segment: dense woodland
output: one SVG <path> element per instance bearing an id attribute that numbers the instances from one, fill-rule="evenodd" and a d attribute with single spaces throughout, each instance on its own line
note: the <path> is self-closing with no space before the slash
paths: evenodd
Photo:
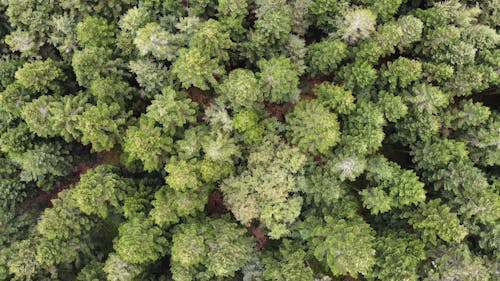
<path id="1" fill-rule="evenodd" d="M 414 280 L 475 281 L 500 280 L 500 47 L 500 1 L 335 0 L 0 0 L 0 280 L 128 281 L 252 280 L 301 281 L 355 280 L 408 281 Z"/>

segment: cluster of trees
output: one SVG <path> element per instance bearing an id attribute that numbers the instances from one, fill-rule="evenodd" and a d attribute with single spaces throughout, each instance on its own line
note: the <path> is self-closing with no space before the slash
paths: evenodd
<path id="1" fill-rule="evenodd" d="M 99 280 L 122 281 L 147 280 L 265 280 L 286 281 L 341 280 L 347 276 L 359 280 L 500 280 L 500 99 L 500 3 L 494 0 L 413 0 L 123 0 L 0 0 L 0 280 Z"/>

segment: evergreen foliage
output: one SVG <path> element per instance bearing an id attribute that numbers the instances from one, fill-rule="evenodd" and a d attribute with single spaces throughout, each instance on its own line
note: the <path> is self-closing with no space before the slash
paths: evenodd
<path id="1" fill-rule="evenodd" d="M 500 60 L 500 5 L 498 0 L 411 0 L 121 0 L 0 0 L 0 280 L 137 281 L 223 281 L 442 280 L 499 280 L 500 253 L 500 116 L 499 112 Z"/>

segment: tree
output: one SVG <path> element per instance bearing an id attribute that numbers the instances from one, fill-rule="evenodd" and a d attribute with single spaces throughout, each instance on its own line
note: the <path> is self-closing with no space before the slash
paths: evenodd
<path id="1" fill-rule="evenodd" d="M 418 84 L 413 87 L 411 93 L 408 94 L 406 98 L 416 109 L 422 112 L 423 111 L 430 113 L 436 113 L 439 109 L 448 105 L 449 103 L 449 96 L 441 91 L 439 88 L 428 84 Z"/>
<path id="2" fill-rule="evenodd" d="M 77 118 L 76 128 L 82 133 L 81 141 L 84 145 L 91 144 L 94 151 L 110 151 L 118 141 L 120 136 L 124 130 L 129 113 L 123 111 L 117 102 L 110 104 L 103 104 L 93 105 L 89 107 L 80 115 Z"/>
<path id="3" fill-rule="evenodd" d="M 262 102 L 264 98 L 257 79 L 252 71 L 244 69 L 235 69 L 229 73 L 228 78 L 224 82 L 220 84 L 217 91 L 221 96 L 222 99 L 230 104 L 232 108 L 237 110 L 242 108 L 253 107 L 258 102 Z"/>
<path id="4" fill-rule="evenodd" d="M 199 190 L 193 191 L 189 190 L 185 191 L 180 191 L 174 190 L 168 186 L 164 186 L 155 193 L 155 198 L 152 202 L 153 208 L 150 213 L 151 216 L 156 224 L 162 227 L 165 227 L 179 222 L 181 218 L 194 215 L 204 209 L 208 195 L 205 190 Z"/>
<path id="5" fill-rule="evenodd" d="M 135 216 L 119 226 L 119 235 L 114 241 L 113 247 L 123 260 L 127 262 L 139 264 L 143 263 L 152 262 L 158 259 L 165 254 L 168 241 L 163 235 L 162 231 L 159 227 L 154 225 L 152 220 L 148 219 L 143 216 Z"/>
<path id="6" fill-rule="evenodd" d="M 183 48 L 179 50 L 179 55 L 176 61 L 172 65 L 171 71 L 178 78 L 181 83 L 183 88 L 188 88 L 192 86 L 196 87 L 202 90 L 207 90 L 212 86 L 218 85 L 218 82 L 216 78 L 221 76 L 225 73 L 217 59 L 211 58 L 204 52 L 197 48 Z"/>
<path id="7" fill-rule="evenodd" d="M 309 45 L 307 48 L 306 61 L 312 75 L 327 75 L 335 71 L 340 64 L 348 55 L 347 46 L 343 41 L 337 40 L 328 39 Z"/>
<path id="8" fill-rule="evenodd" d="M 356 42 L 356 41 L 368 38 L 375 30 L 376 20 L 376 15 L 371 11 L 367 9 L 357 9 L 359 10 L 348 11 L 344 16 L 338 27 L 337 34 L 335 34 L 347 43 L 351 44 Z"/>
<path id="9" fill-rule="evenodd" d="M 178 93 L 170 87 L 162 89 L 162 94 L 158 94 L 146 109 L 145 117 L 149 118 L 162 125 L 164 131 L 168 134 L 174 134 L 176 128 L 195 121 L 195 117 L 197 105 L 181 93 Z"/>
<path id="10" fill-rule="evenodd" d="M 483 260 L 479 257 L 470 252 L 468 248 L 462 245 L 458 246 L 448 247 L 441 246 L 430 252 L 432 257 L 434 268 L 428 267 L 426 279 L 432 281 L 449 279 L 478 281 L 481 280 L 493 280 L 494 276 L 491 276 L 488 271 Z"/>
<path id="11" fill-rule="evenodd" d="M 381 71 L 381 77 L 385 83 L 389 83 L 389 91 L 394 92 L 398 86 L 401 88 L 407 88 L 413 82 L 420 80 L 422 75 L 422 63 L 417 60 L 411 60 L 404 57 L 401 57 L 394 61 L 389 62 L 385 65 Z"/>
<path id="12" fill-rule="evenodd" d="M 72 58 L 72 67 L 79 85 L 85 87 L 90 87 L 92 81 L 102 77 L 105 77 L 117 72 L 118 61 L 113 61 L 111 58 L 112 53 L 109 49 L 92 47 L 88 47 L 80 51 L 75 51 L 75 52 Z"/>
<path id="13" fill-rule="evenodd" d="M 292 28 L 291 23 L 290 13 L 289 7 L 285 5 L 286 6 L 280 6 L 273 9 L 266 9 L 261 6 L 258 12 L 258 18 L 255 22 L 255 28 L 258 33 L 269 40 L 271 44 L 276 44 L 280 45 L 286 42 L 290 33 Z"/>
<path id="14" fill-rule="evenodd" d="M 418 280 L 417 268 L 420 262 L 426 258 L 424 249 L 425 245 L 422 241 L 413 235 L 402 231 L 398 232 L 392 231 L 381 237 L 377 237 L 375 248 L 377 252 L 377 257 L 373 272 L 367 275 L 369 280 L 387 280 L 391 281 L 402 280 Z"/>
<path id="15" fill-rule="evenodd" d="M 377 104 L 383 111 L 386 120 L 390 122 L 395 122 L 400 119 L 404 117 L 408 112 L 408 107 L 401 96 L 397 96 L 385 91 L 380 91 L 377 96 Z"/>
<path id="16" fill-rule="evenodd" d="M 192 161 L 188 162 L 181 159 L 177 159 L 175 156 L 170 158 L 170 159 L 165 166 L 165 170 L 168 174 L 165 179 L 166 183 L 174 190 L 179 191 L 198 190 L 201 186 L 201 183 L 199 179 L 199 175 L 198 171 Z"/>
<path id="17" fill-rule="evenodd" d="M 106 260 L 105 264 L 103 269 L 107 276 L 107 280 L 114 281 L 131 281 L 135 279 L 139 274 L 143 272 L 144 268 L 138 264 L 131 263 L 125 260 L 119 255 L 115 253 L 111 253 Z"/>
<path id="18" fill-rule="evenodd" d="M 174 60 L 177 56 L 177 51 L 179 47 L 179 41 L 177 37 L 169 32 L 164 30 L 158 23 L 148 23 L 137 31 L 137 35 L 134 40 L 134 43 L 137 48 L 142 56 L 146 55 L 151 54 L 156 58 L 160 60 L 166 60 L 170 61 Z"/>
<path id="19" fill-rule="evenodd" d="M 228 51 L 235 45 L 231 40 L 229 35 L 224 29 L 220 22 L 212 19 L 209 19 L 201 24 L 199 28 L 193 35 L 189 42 L 189 47 L 205 51 L 203 52 L 211 58 L 215 58 L 220 60 L 225 61 L 229 60 L 229 56 Z"/>
<path id="20" fill-rule="evenodd" d="M 305 152 L 325 154 L 338 142 L 339 136 L 339 125 L 336 114 L 330 112 L 319 103 L 313 101 L 311 102 L 299 102 L 293 111 L 286 115 L 286 119 L 289 127 L 289 135 L 291 143 L 296 144 L 299 148 Z"/>
<path id="21" fill-rule="evenodd" d="M 16 71 L 15 76 L 18 83 L 27 88 L 35 92 L 46 93 L 50 91 L 53 91 L 57 93 L 60 88 L 59 84 L 64 78 L 64 74 L 59 64 L 51 59 L 45 60 L 37 60 L 23 64 L 23 66 Z"/>
<path id="22" fill-rule="evenodd" d="M 92 16 L 87 16 L 81 21 L 77 24 L 76 29 L 77 39 L 79 44 L 81 48 L 92 47 L 96 47 L 111 48 L 115 43 L 115 27 L 107 22 L 104 18 Z"/>
<path id="23" fill-rule="evenodd" d="M 231 277 L 249 261 L 252 255 L 252 238 L 245 236 L 246 230 L 242 227 L 233 222 L 229 221 L 226 217 L 216 219 L 192 220 L 177 226 L 173 229 L 171 256 L 172 261 L 171 270 L 174 280 L 184 280 L 193 279 L 208 280 L 212 278 Z"/>
<path id="24" fill-rule="evenodd" d="M 162 128 L 155 126 L 154 121 L 148 118 L 140 118 L 139 122 L 139 126 L 128 126 L 124 139 L 123 145 L 124 151 L 128 153 L 129 157 L 129 160 L 136 159 L 140 159 L 146 171 L 152 171 L 159 170 L 163 165 L 168 153 L 172 152 L 173 142 L 172 138 L 163 132 Z"/>
<path id="25" fill-rule="evenodd" d="M 357 274 L 367 274 L 375 263 L 374 234 L 370 226 L 359 217 L 355 217 L 351 219 L 337 219 L 328 215 L 316 222 L 303 222 L 303 227 L 312 228 L 304 233 L 302 236 L 311 252 L 318 260 L 328 266 L 334 276 L 345 275 L 357 276 Z M 313 223 L 311 226 L 307 227 L 307 223 Z"/>
<path id="26" fill-rule="evenodd" d="M 78 140 L 82 137 L 82 133 L 77 127 L 77 123 L 80 116 L 86 111 L 89 106 L 88 102 L 89 98 L 88 94 L 81 92 L 75 95 L 68 95 L 61 97 L 48 96 L 44 95 L 26 104 L 22 109 L 21 116 L 25 121 L 31 131 L 36 133 L 39 137 L 51 137 L 60 136 L 66 141 Z"/>
<path id="27" fill-rule="evenodd" d="M 345 90 L 342 86 L 338 86 L 332 83 L 328 82 L 324 82 L 314 87 L 313 92 L 317 95 L 319 100 L 321 104 L 333 111 L 340 114 L 348 114 L 354 109 L 355 105 L 355 99 L 351 91 Z"/>
<path id="28" fill-rule="evenodd" d="M 419 230 L 424 241 L 436 245 L 438 242 L 437 237 L 447 242 L 459 242 L 463 240 L 468 233 L 467 229 L 462 225 L 461 225 L 456 213 L 451 212 L 449 207 L 442 204 L 440 199 L 434 199 L 420 205 L 419 208 L 419 212 L 404 212 L 400 215 L 404 218 L 408 218 L 408 222 L 412 225 L 414 229 Z"/>
<path id="29" fill-rule="evenodd" d="M 142 89 L 144 89 L 146 97 L 151 98 L 153 97 L 155 93 L 159 92 L 166 87 L 167 76 L 166 69 L 161 65 L 150 60 L 144 60 L 130 61 L 129 66 L 130 71 L 136 75 L 135 79 Z"/>
<path id="30" fill-rule="evenodd" d="M 115 103 L 119 104 L 123 108 L 125 108 L 126 101 L 131 99 L 133 90 L 128 83 L 116 77 L 107 77 L 105 78 L 99 78 L 93 81 L 90 86 L 90 91 L 95 99 L 97 104 L 103 103 L 104 104 L 110 104 Z"/>
<path id="31" fill-rule="evenodd" d="M 260 84 L 264 94 L 265 99 L 275 103 L 282 103 L 296 100 L 298 98 L 299 90 L 298 92 L 299 73 L 292 64 L 289 58 L 281 56 L 267 60 L 261 60 L 257 62 L 260 71 L 257 75 Z"/>
<path id="32" fill-rule="evenodd" d="M 302 198 L 291 193 L 298 190 L 297 181 L 297 176 L 301 174 L 306 159 L 304 155 L 299 152 L 297 148 L 290 148 L 281 142 L 278 136 L 267 136 L 259 146 L 253 148 L 248 158 L 247 168 L 241 174 L 225 179 L 220 187 L 224 194 L 225 203 L 241 223 L 247 225 L 254 219 L 260 219 L 264 226 L 270 230 L 268 234 L 272 239 L 277 239 L 288 233 L 288 227 L 298 217 L 302 203 Z"/>
<path id="33" fill-rule="evenodd" d="M 281 244 L 278 252 L 271 251 L 265 253 L 263 259 L 264 269 L 263 276 L 265 280 L 275 280 L 279 281 L 292 280 L 299 280 L 310 281 L 314 280 L 312 270 L 305 261 L 307 255 L 302 246 L 295 242 L 285 239 Z"/>
<path id="34" fill-rule="evenodd" d="M 382 156 L 376 156 L 371 158 L 368 164 L 366 178 L 375 186 L 365 189 L 360 193 L 362 197 L 364 206 L 371 210 L 373 214 L 381 213 L 388 211 L 392 208 L 401 208 L 408 205 L 417 205 L 425 201 L 425 197 L 424 183 L 420 182 L 414 171 L 401 169 L 401 167 L 395 163 L 389 161 Z"/>
<path id="35" fill-rule="evenodd" d="M 50 144 L 45 143 L 36 145 L 31 149 L 19 155 L 14 156 L 12 159 L 22 170 L 20 176 L 21 181 L 28 182 L 33 181 L 40 187 L 46 190 L 52 189 L 54 184 L 59 177 L 65 176 L 71 173 L 72 156 L 70 154 L 67 148 L 58 142 Z"/>
<path id="36" fill-rule="evenodd" d="M 111 212 L 120 212 L 123 202 L 127 194 L 129 194 L 133 188 L 133 184 L 128 180 L 118 175 L 116 167 L 105 165 L 101 165 L 91 169 L 81 176 L 80 180 L 71 191 L 71 199 L 74 205 L 80 209 L 84 213 L 88 215 L 95 215 L 105 220 Z"/>

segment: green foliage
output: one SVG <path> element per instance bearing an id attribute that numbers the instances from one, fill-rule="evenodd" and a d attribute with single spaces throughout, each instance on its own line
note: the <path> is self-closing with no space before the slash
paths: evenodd
<path id="1" fill-rule="evenodd" d="M 247 107 L 252 107 L 257 102 L 263 102 L 263 95 L 261 90 L 259 87 L 259 83 L 253 72 L 245 69 L 235 69 L 229 73 L 228 78 L 219 86 L 218 91 L 224 101 L 226 101 L 230 104 L 232 108 L 236 110 Z"/>
<path id="2" fill-rule="evenodd" d="M 31 149 L 21 154 L 14 156 L 13 160 L 22 170 L 20 174 L 20 180 L 26 182 L 34 181 L 40 187 L 47 190 L 51 189 L 58 177 L 66 176 L 71 173 L 72 158 L 67 148 L 58 143 L 44 144 L 36 145 Z"/>
<path id="3" fill-rule="evenodd" d="M 172 157 L 165 166 L 165 170 L 168 174 L 165 180 L 168 185 L 173 189 L 178 191 L 196 190 L 200 188 L 201 184 L 199 177 L 198 172 L 194 164 L 183 160 Z"/>
<path id="4" fill-rule="evenodd" d="M 345 59 L 348 54 L 347 45 L 341 41 L 328 39 L 309 45 L 307 48 L 306 61 L 309 67 L 311 75 L 317 75 L 321 74 L 326 75 L 336 70 L 344 58 Z"/>
<path id="5" fill-rule="evenodd" d="M 301 173 L 302 168 L 305 163 L 305 156 L 299 152 L 297 148 L 290 148 L 283 144 L 277 136 L 267 136 L 259 147 L 254 147 L 249 156 L 247 168 L 240 175 L 232 176 L 225 180 L 221 186 L 226 204 L 240 222 L 247 225 L 254 219 L 259 219 L 270 230 L 269 235 L 272 239 L 277 239 L 289 232 L 287 226 L 294 222 L 299 214 L 303 198 L 290 194 L 298 189 L 296 176 Z"/>
<path id="6" fill-rule="evenodd" d="M 309 231 L 302 239 L 306 239 L 308 246 L 315 257 L 321 262 L 325 263 L 330 269 L 334 276 L 349 274 L 355 276 L 360 273 L 367 274 L 375 263 L 374 235 L 373 231 L 368 224 L 358 217 L 349 220 L 341 219 L 337 219 L 330 216 L 325 216 L 323 221 L 318 225 L 314 224 L 314 228 Z"/>
<path id="7" fill-rule="evenodd" d="M 275 253 L 271 252 L 266 253 L 263 259 L 265 270 L 264 268 L 263 276 L 265 280 L 276 280 L 278 281 L 295 280 L 313 281 L 313 270 L 305 263 L 306 253 L 298 243 L 294 243 L 290 240 L 283 240 L 278 252 Z"/>
<path id="8" fill-rule="evenodd" d="M 490 278 L 490 275 L 483 261 L 480 257 L 476 256 L 470 252 L 468 248 L 463 246 L 455 247 L 444 247 L 442 246 L 433 251 L 433 267 L 428 269 L 426 279 L 430 281 L 451 279 L 476 281 L 483 280 L 495 280 Z"/>
<path id="9" fill-rule="evenodd" d="M 62 97 L 46 96 L 44 95 L 26 104 L 22 110 L 21 115 L 31 131 L 36 133 L 39 137 L 50 137 L 61 136 L 65 141 L 77 140 L 81 138 L 82 134 L 77 125 L 80 117 L 88 107 L 88 103 L 89 98 L 87 94 L 81 92 L 75 95 L 67 95 Z"/>
<path id="10" fill-rule="evenodd" d="M 23 66 L 16 71 L 15 76 L 18 83 L 27 88 L 35 92 L 46 93 L 51 90 L 57 92 L 60 85 L 57 83 L 63 78 L 64 74 L 58 63 L 50 59 L 45 60 L 37 60 L 23 64 Z"/>
<path id="11" fill-rule="evenodd" d="M 275 103 L 282 103 L 295 100 L 298 98 L 299 90 L 298 92 L 299 73 L 288 58 L 282 56 L 268 60 L 261 60 L 256 63 L 261 71 L 257 74 L 265 99 Z"/>
<path id="12" fill-rule="evenodd" d="M 417 60 L 412 60 L 402 57 L 401 57 L 396 60 L 391 62 L 388 62 L 381 71 L 381 77 L 383 81 L 389 84 L 389 88 L 391 92 L 395 91 L 398 85 L 401 88 L 406 88 L 413 82 L 417 81 L 421 78 L 422 74 L 422 64 Z"/>
<path id="13" fill-rule="evenodd" d="M 142 266 L 137 264 L 131 263 L 125 260 L 119 255 L 115 253 L 111 253 L 106 260 L 105 264 L 103 269 L 107 276 L 107 280 L 114 281 L 132 281 L 144 270 Z"/>
<path id="14" fill-rule="evenodd" d="M 162 231 L 158 226 L 154 226 L 153 221 L 142 216 L 135 216 L 119 226 L 119 234 L 114 243 L 114 248 L 116 251 L 124 261 L 137 264 L 155 261 L 156 260 L 165 253 L 168 241 L 163 235 Z"/>
<path id="15" fill-rule="evenodd" d="M 356 41 L 368 38 L 375 30 L 376 20 L 376 15 L 372 11 L 365 9 L 357 9 L 359 10 L 348 11 L 344 16 L 338 27 L 337 35 L 346 42 L 351 44 L 356 42 Z"/>
<path id="16" fill-rule="evenodd" d="M 143 56 L 150 54 L 156 58 L 160 60 L 167 60 L 171 61 L 177 57 L 178 42 L 178 38 L 169 32 L 164 30 L 159 24 L 155 23 L 149 23 L 137 31 L 137 35 L 134 40 L 135 45 L 139 51 L 139 53 Z"/>
<path id="17" fill-rule="evenodd" d="M 175 131 L 176 127 L 181 127 L 187 123 L 191 123 L 195 121 L 196 105 L 189 99 L 184 97 L 179 93 L 178 93 L 171 88 L 164 88 L 161 95 L 156 95 L 155 98 L 147 108 L 145 116 L 157 122 L 162 125 L 165 132 L 172 135 Z"/>
<path id="18" fill-rule="evenodd" d="M 72 64 L 73 70 L 76 76 L 76 80 L 78 84 L 84 87 L 90 87 L 92 81 L 97 79 L 101 77 L 104 77 L 114 72 L 117 63 L 111 60 L 111 53 L 108 49 L 102 48 L 89 47 L 79 51 L 75 51 L 75 52 L 72 58 Z"/>
<path id="19" fill-rule="evenodd" d="M 386 120 L 390 122 L 395 122 L 403 117 L 407 114 L 408 110 L 408 106 L 404 102 L 402 96 L 396 96 L 390 93 L 385 91 L 378 92 L 377 101 L 377 105 L 383 110 Z"/>
<path id="20" fill-rule="evenodd" d="M 228 277 L 233 277 L 236 271 L 240 269 L 249 261 L 253 251 L 252 246 L 252 239 L 244 236 L 247 230 L 223 217 L 218 219 L 207 219 L 203 221 L 191 221 L 178 225 L 173 229 L 171 265 L 174 280 L 198 279 L 199 280 L 213 280 L 213 278 Z"/>
<path id="21" fill-rule="evenodd" d="M 355 105 L 354 103 L 355 99 L 353 96 L 351 91 L 345 90 L 342 86 L 338 86 L 332 83 L 328 82 L 324 82 L 314 87 L 313 92 L 318 96 L 318 100 L 326 107 L 335 112 L 342 114 L 348 114 L 354 109 Z"/>
<path id="22" fill-rule="evenodd" d="M 155 193 L 155 198 L 152 202 L 153 208 L 150 213 L 151 216 L 156 224 L 163 227 L 179 222 L 180 218 L 187 217 L 203 210 L 207 199 L 207 193 L 202 191 L 180 191 L 174 190 L 165 185 Z"/>
<path id="23" fill-rule="evenodd" d="M 149 171 L 159 170 L 163 165 L 163 163 L 167 156 L 172 150 L 173 140 L 162 131 L 162 128 L 154 126 L 154 122 L 147 118 L 141 118 L 139 127 L 129 126 L 126 133 L 123 145 L 123 150 L 129 154 L 129 160 L 138 159 L 142 161 L 144 168 L 144 170 Z"/>
<path id="24" fill-rule="evenodd" d="M 76 128 L 82 133 L 81 142 L 86 145 L 91 143 L 93 151 L 101 151 L 105 150 L 108 151 L 113 148 L 118 141 L 120 136 L 124 130 L 124 126 L 128 117 L 129 113 L 123 111 L 117 103 L 113 103 L 111 104 L 101 104 L 90 106 L 80 115 L 77 118 Z"/>
<path id="25" fill-rule="evenodd" d="M 305 152 L 325 154 L 338 142 L 339 136 L 339 126 L 336 114 L 329 112 L 327 108 L 323 107 L 320 103 L 312 102 L 300 102 L 291 113 L 287 114 L 286 119 L 289 126 L 289 130 L 290 142 L 297 145 L 301 150 Z"/>
<path id="26" fill-rule="evenodd" d="M 243 110 L 234 116 L 234 126 L 236 130 L 242 133 L 243 141 L 248 144 L 253 144 L 258 142 L 262 140 L 264 136 L 265 131 L 265 127 L 261 124 L 259 124 L 259 116 L 253 111 Z"/>
<path id="27" fill-rule="evenodd" d="M 369 274 L 369 280 L 387 280 L 391 281 L 400 280 L 418 280 L 418 266 L 421 261 L 425 259 L 424 243 L 420 240 L 412 235 L 404 232 L 394 233 L 396 232 L 391 232 L 379 238 L 378 237 L 375 247 L 377 254 L 376 263 L 374 267 L 373 273 Z"/>
<path id="28" fill-rule="evenodd" d="M 92 16 L 88 16 L 78 23 L 76 27 L 76 31 L 77 39 L 79 44 L 81 48 L 92 47 L 100 47 L 109 48 L 114 45 L 114 41 L 115 27 L 107 23 L 106 19 L 99 17 Z"/>
<path id="29" fill-rule="evenodd" d="M 218 84 L 216 77 L 223 75 L 224 71 L 217 59 L 211 58 L 204 51 L 197 48 L 183 48 L 179 50 L 179 56 L 175 62 L 172 65 L 171 71 L 179 80 L 183 88 L 196 87 L 202 90 L 208 90 L 209 86 L 215 86 Z"/>
<path id="30" fill-rule="evenodd" d="M 161 91 L 166 85 L 167 76 L 166 71 L 161 65 L 154 62 L 150 60 L 138 60 L 136 61 L 130 61 L 129 66 L 130 70 L 136 75 L 136 81 L 146 92 L 147 97 L 152 97 L 153 93 Z"/>
<path id="31" fill-rule="evenodd" d="M 370 159 L 367 168 L 367 178 L 374 186 L 363 190 L 360 194 L 363 200 L 363 205 L 369 209 L 374 214 L 388 211 L 392 208 L 400 208 L 404 206 L 413 204 L 417 205 L 425 200 L 425 196 L 424 183 L 420 182 L 419 179 L 413 171 L 401 169 L 401 167 L 395 163 L 389 161 L 381 156 L 377 156 Z"/>
<path id="32" fill-rule="evenodd" d="M 71 198 L 75 206 L 79 208 L 82 212 L 88 215 L 95 215 L 103 219 L 107 217 L 111 211 L 111 208 L 119 209 L 127 193 L 133 186 L 131 182 L 119 176 L 115 167 L 107 165 L 101 165 L 86 172 L 75 187 L 71 189 Z"/>
<path id="33" fill-rule="evenodd" d="M 210 19 L 201 24 L 199 28 L 193 35 L 189 43 L 190 48 L 195 48 L 203 50 L 204 54 L 212 58 L 217 58 L 223 61 L 227 61 L 229 58 L 228 50 L 232 48 L 234 44 L 231 40 L 229 34 L 225 31 L 223 26 L 217 21 Z"/>
<path id="34" fill-rule="evenodd" d="M 419 206 L 419 212 L 409 212 L 407 211 L 402 214 L 402 217 L 408 218 L 408 222 L 412 225 L 414 229 L 421 231 L 422 238 L 425 242 L 429 242 L 434 245 L 438 243 L 437 237 L 447 242 L 461 242 L 468 233 L 467 229 L 462 225 L 461 225 L 456 213 L 451 212 L 449 207 L 442 204 L 440 199 L 435 199 Z"/>

